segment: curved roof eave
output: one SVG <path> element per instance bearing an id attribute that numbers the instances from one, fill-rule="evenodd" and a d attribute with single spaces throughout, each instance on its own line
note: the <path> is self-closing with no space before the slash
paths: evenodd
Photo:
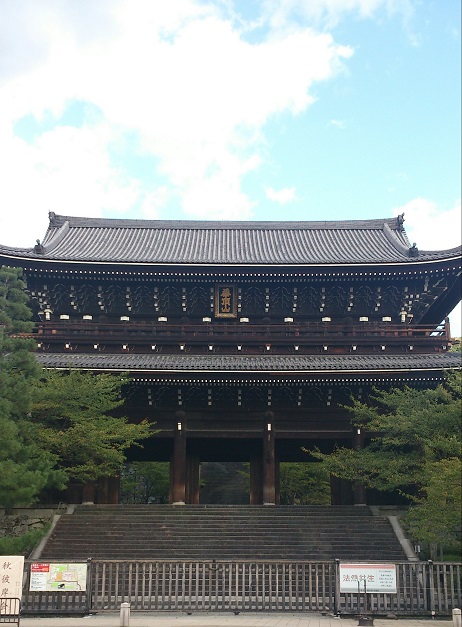
<path id="1" fill-rule="evenodd" d="M 33 249 L 14 249 L 0 245 L 0 261 L 9 265 L 15 264 L 46 269 L 57 265 L 83 267 L 93 270 L 112 268 L 133 272 L 156 271 L 162 270 L 167 271 L 195 270 L 214 272 L 220 269 L 239 272 L 244 269 L 259 269 L 276 272 L 285 269 L 326 270 L 356 268 L 364 267 L 371 268 L 409 268 L 438 263 L 454 263 L 462 260 L 462 248 L 456 248 L 439 251 L 424 252 L 417 258 L 389 260 L 376 260 L 360 261 L 350 260 L 346 261 L 290 262 L 279 263 L 271 262 L 205 262 L 183 261 L 170 262 L 162 261 L 140 261 L 91 259 L 71 259 L 47 257 L 34 253 Z"/>
<path id="2" fill-rule="evenodd" d="M 288 377 L 299 376 L 310 377 L 319 375 L 344 376 L 366 375 L 385 376 L 402 373 L 417 374 L 461 368 L 461 357 L 455 352 L 433 355 L 415 355 L 331 356 L 327 357 L 299 356 L 230 356 L 222 357 L 210 356 L 138 355 L 113 355 L 76 354 L 71 356 L 67 354 L 37 354 L 37 360 L 46 368 L 55 368 L 67 370 L 74 368 L 81 369 L 137 373 L 149 373 L 153 376 L 158 375 L 204 375 L 229 376 L 234 375 L 283 376 Z"/>

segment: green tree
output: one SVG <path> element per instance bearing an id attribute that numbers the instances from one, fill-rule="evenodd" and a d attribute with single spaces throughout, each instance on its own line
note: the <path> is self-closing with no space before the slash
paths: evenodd
<path id="1" fill-rule="evenodd" d="M 142 504 L 157 503 L 168 503 L 169 493 L 169 488 L 170 470 L 168 462 L 132 462 L 124 466 L 121 475 L 121 501 L 124 503 L 138 503 Z"/>
<path id="2" fill-rule="evenodd" d="M 445 382 L 434 389 L 419 390 L 410 388 L 377 391 L 370 405 L 354 400 L 351 408 L 353 425 L 362 429 L 368 437 L 364 448 L 357 450 L 338 448 L 329 456 L 316 450 L 309 452 L 317 458 L 324 461 L 329 472 L 335 476 L 361 482 L 367 487 L 387 492 L 397 490 L 408 497 L 411 504 L 408 519 L 411 531 L 416 534 L 416 539 L 432 542 L 457 542 L 461 493 L 461 371 L 449 373 Z"/>
<path id="3" fill-rule="evenodd" d="M 453 549 L 454 553 L 458 553 L 457 560 L 461 560 L 460 542 L 458 538 L 460 534 L 462 503 L 462 491 L 461 487 L 462 463 L 461 458 L 447 458 L 433 463 L 429 463 L 425 469 L 427 474 L 423 482 L 422 496 L 414 497 L 414 503 L 404 521 L 412 537 L 428 544 L 432 547 L 437 544 Z M 433 553 L 431 557 L 437 557 Z"/>
<path id="4" fill-rule="evenodd" d="M 298 505 L 310 504 L 317 505 L 330 504 L 330 478 L 325 466 L 321 463 L 311 462 L 300 462 L 290 463 L 286 462 L 280 464 L 280 494 L 281 504 Z"/>
<path id="5" fill-rule="evenodd" d="M 14 505 L 27 505 L 34 501 L 42 489 L 48 485 L 62 486 L 64 475 L 55 469 L 56 456 L 38 445 L 35 428 L 29 418 L 31 407 L 31 389 L 40 372 L 34 356 L 35 342 L 25 336 L 32 330 L 31 312 L 27 305 L 27 297 L 21 270 L 2 267 L 0 271 L 0 429 L 2 445 L 0 449 L 0 503 L 9 513 Z"/>
<path id="6" fill-rule="evenodd" d="M 65 371 L 48 371 L 35 387 L 32 417 L 36 425 L 41 443 L 57 457 L 59 465 L 70 479 L 85 482 L 118 474 L 125 461 L 125 453 L 128 448 L 137 445 L 151 434 L 149 424 L 145 420 L 138 424 L 130 423 L 126 417 L 119 414 L 123 403 L 122 388 L 127 382 L 123 377 L 107 374 L 94 374 L 75 370 Z"/>
<path id="7" fill-rule="evenodd" d="M 451 338 L 451 342 L 452 344 L 450 348 L 450 352 L 462 352 L 462 338 L 458 337 L 454 337 L 456 338 Z"/>

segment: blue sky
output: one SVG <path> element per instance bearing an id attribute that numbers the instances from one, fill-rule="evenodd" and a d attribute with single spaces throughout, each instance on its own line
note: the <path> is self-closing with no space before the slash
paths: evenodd
<path id="1" fill-rule="evenodd" d="M 31 246 L 46 230 L 48 210 L 71 215 L 168 219 L 313 220 L 383 218 L 404 212 L 409 238 L 422 249 L 444 249 L 460 244 L 461 150 L 461 21 L 459 0 L 172 0 L 164 3 L 151 0 L 0 0 L 0 163 L 2 171 L 0 229 L 2 244 Z M 452 316 L 453 330 L 460 335 L 460 310 Z"/>

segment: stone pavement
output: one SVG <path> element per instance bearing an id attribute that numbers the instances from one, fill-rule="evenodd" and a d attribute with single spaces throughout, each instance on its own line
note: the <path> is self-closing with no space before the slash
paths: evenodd
<path id="1" fill-rule="evenodd" d="M 147 613 L 139 612 L 131 612 L 129 627 L 352 627 L 358 625 L 358 619 L 350 617 L 339 618 L 332 616 L 323 616 L 319 614 L 287 613 L 253 613 L 249 612 L 236 615 L 232 613 L 209 613 L 195 612 L 191 615 L 179 612 L 166 613 L 154 612 Z M 115 613 L 105 613 L 81 617 L 21 617 L 20 627 L 120 627 L 120 615 Z M 434 620 L 426 619 L 402 618 L 398 620 L 379 618 L 374 618 L 374 627 L 452 627 L 452 618 Z"/>

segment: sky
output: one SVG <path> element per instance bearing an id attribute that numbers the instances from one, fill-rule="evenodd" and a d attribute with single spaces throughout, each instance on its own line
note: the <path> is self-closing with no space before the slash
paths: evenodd
<path id="1" fill-rule="evenodd" d="M 330 220 L 388 218 L 404 212 L 407 235 L 422 250 L 448 249 L 461 243 L 461 0 L 124 0 L 0 0 L 0 242 L 5 245 L 30 247 L 45 234 L 49 210 L 64 215 L 117 218 L 244 220 Z M 460 335 L 460 306 L 451 315 L 452 335 Z"/>

